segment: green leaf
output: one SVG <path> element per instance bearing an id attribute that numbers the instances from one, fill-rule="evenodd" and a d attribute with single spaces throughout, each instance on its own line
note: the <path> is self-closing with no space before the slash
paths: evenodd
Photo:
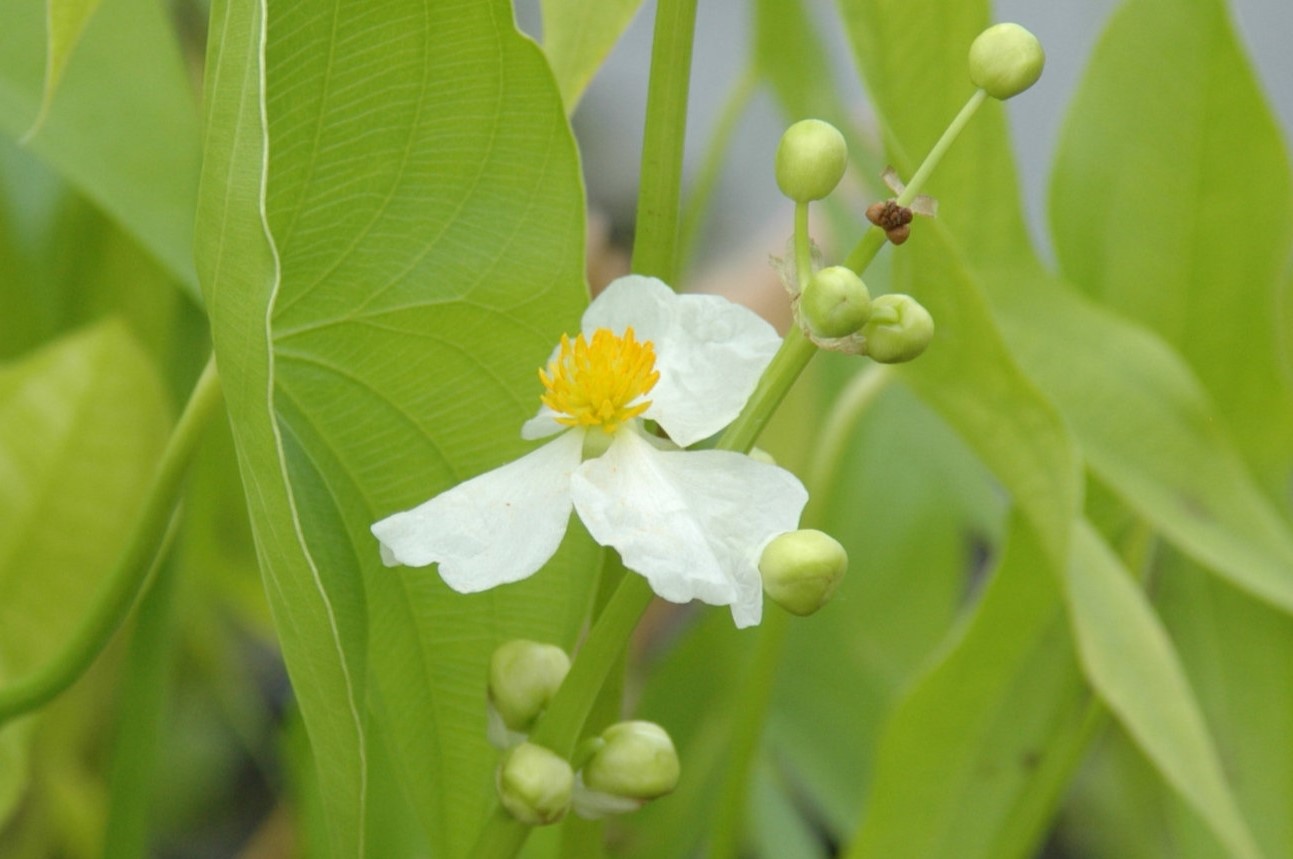
<path id="1" fill-rule="evenodd" d="M 521 454 L 520 425 L 535 411 L 539 389 L 534 375 L 563 330 L 574 327 L 584 303 L 582 191 L 574 145 L 541 52 L 513 29 L 510 6 L 503 1 L 447 6 L 404 0 L 376 8 L 360 1 L 273 10 L 260 58 L 260 11 L 240 3 L 216 4 L 209 69 L 207 156 L 199 215 L 199 266 L 271 607 L 317 763 L 319 784 L 337 856 L 361 854 L 369 730 L 383 732 L 436 855 L 462 855 L 487 809 L 494 753 L 486 743 L 483 677 L 489 653 L 504 639 L 523 635 L 571 646 L 588 604 L 598 557 L 573 530 L 557 560 L 528 582 L 472 596 L 450 593 L 432 569 L 384 569 L 369 524 Z"/>
<path id="2" fill-rule="evenodd" d="M 87 23 L 98 7 L 100 0 L 45 0 L 47 33 L 45 73 L 39 112 L 31 127 L 24 136 L 24 143 L 38 133 L 46 118 L 68 61 Z"/>
<path id="3" fill-rule="evenodd" d="M 1035 852 L 1072 767 L 1086 743 L 1096 714 L 1073 652 L 1058 579 L 1047 571 L 1047 552 L 1018 515 L 1005 556 L 963 632 L 896 706 L 881 737 L 865 817 L 847 856 L 853 859 L 868 857 L 1025 857 Z"/>
<path id="4" fill-rule="evenodd" d="M 187 73 L 163 7 L 151 0 L 112 0 L 93 15 L 62 78 L 57 97 L 30 147 L 74 186 L 119 223 L 197 297 L 193 260 L 193 216 L 200 159 L 198 117 Z M 41 3 L 7 3 L 0 15 L 0 130 L 16 138 L 31 128 L 39 109 L 45 78 L 45 22 Z"/>
<path id="5" fill-rule="evenodd" d="M 960 255 L 940 223 L 928 223 L 895 261 L 895 288 L 915 295 L 934 317 L 938 332 L 928 351 L 917 360 L 901 366 L 901 376 L 957 430 L 1007 488 L 1038 535 L 1056 572 L 1066 564 L 1070 526 L 1081 502 L 1081 460 L 1058 413 L 1043 394 L 1020 369 L 1002 339 L 979 282 Z"/>
<path id="6" fill-rule="evenodd" d="M 1284 661 L 1271 656 L 1293 651 L 1293 618 L 1247 596 L 1176 553 L 1169 551 L 1155 572 L 1154 601 L 1169 632 L 1214 737 L 1224 770 L 1254 835 L 1266 856 L 1287 856 L 1293 849 L 1293 823 L 1286 812 L 1293 800 L 1293 750 L 1285 740 L 1293 729 L 1293 678 Z M 1141 856 L 1177 855 L 1184 859 L 1206 859 L 1226 853 L 1194 810 L 1164 783 L 1126 738 L 1118 738 L 1100 753 L 1076 797 L 1070 837 L 1103 846 L 1091 855 Z M 1156 851 L 1128 849 L 1133 842 L 1156 844 Z"/>
<path id="7" fill-rule="evenodd" d="M 1284 661 L 1271 655 L 1293 652 L 1293 618 L 1247 596 L 1181 558 L 1169 558 L 1155 592 L 1156 602 L 1173 639 L 1213 733 L 1225 769 L 1253 831 L 1267 856 L 1293 855 L 1293 823 L 1286 811 L 1293 806 L 1293 748 L 1285 741 L 1293 732 L 1293 676 Z"/>
<path id="8" fill-rule="evenodd" d="M 1292 298 L 1284 269 L 1293 239 L 1293 192 L 1285 145 L 1221 1 L 1132 0 L 1122 6 L 1098 45 L 1068 116 L 1053 173 L 1051 207 L 1056 249 L 1065 276 L 1090 295 L 1154 331 L 1184 356 L 1259 475 L 1270 475 L 1272 487 L 1281 492 L 1293 460 L 1293 389 L 1281 361 L 1279 308 Z"/>
<path id="9" fill-rule="evenodd" d="M 559 87 L 567 116 L 573 114 L 587 86 L 640 7 L 642 0 L 542 0 L 543 49 Z"/>
<path id="10" fill-rule="evenodd" d="M 1243 589 L 1287 610 L 1293 610 L 1293 535 L 1252 480 L 1230 442 L 1214 418 L 1208 400 L 1178 356 L 1146 331 L 1103 312 L 1040 273 L 1018 273 L 1000 278 L 1012 284 L 1009 300 L 999 303 L 1003 330 L 1023 365 L 1061 408 L 1092 469 L 1119 495 L 1177 545 Z"/>
<path id="11" fill-rule="evenodd" d="M 1026 239 L 1003 115 L 994 102 L 986 103 L 935 173 L 927 190 L 942 199 L 937 223 L 946 227 L 992 300 L 992 310 L 1014 358 L 1060 410 L 1091 467 L 1129 503 L 1179 545 L 1245 589 L 1285 607 L 1293 607 L 1293 535 L 1247 473 L 1198 384 L 1178 356 L 1156 338 L 1087 304 L 1042 270 Z M 970 42 L 987 19 L 981 4 L 944 2 L 919 7 L 874 0 L 842 7 L 856 55 L 891 131 L 890 154 L 899 170 L 908 174 L 963 101 L 965 56 Z M 934 230 L 924 221 L 897 258 L 900 262 Z M 939 340 L 945 335 L 947 314 L 935 312 Z M 1045 76 L 1022 99 L 1044 94 Z"/>
<path id="12" fill-rule="evenodd" d="M 1170 640 L 1142 593 L 1093 529 L 1084 526 L 1075 533 L 1073 563 L 1067 568 L 1066 585 L 1070 613 L 1083 666 L 1097 692 L 1165 778 L 1206 821 L 1234 857 L 1256 857 L 1261 855 L 1226 781 L 1218 754 Z"/>
<path id="13" fill-rule="evenodd" d="M 119 323 L 106 323 L 68 337 L 18 362 L 0 368 L 0 491 L 0 685 L 31 675 L 53 657 L 95 602 L 98 582 L 108 575 L 124 546 L 166 438 L 168 425 L 164 395 L 153 368 Z M 25 736 L 32 723 L 26 720 L 7 727 L 0 736 L 0 753 L 21 761 Z M 0 800 L 14 801 L 25 774 L 23 767 L 0 767 Z M 11 806 L 0 802 L 0 820 Z"/>

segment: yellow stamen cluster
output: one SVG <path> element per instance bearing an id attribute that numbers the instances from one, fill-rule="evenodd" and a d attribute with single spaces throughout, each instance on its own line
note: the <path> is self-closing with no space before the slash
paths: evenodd
<path id="1" fill-rule="evenodd" d="M 650 401 L 641 399 L 658 382 L 659 374 L 654 368 L 655 356 L 652 342 L 637 342 L 630 326 L 621 338 L 606 328 L 593 332 L 591 344 L 582 333 L 573 341 L 563 334 L 558 356 L 538 374 L 546 389 L 540 400 L 559 415 L 555 419 L 562 424 L 574 427 L 600 427 L 605 433 L 614 433 L 626 422 L 639 415 L 650 406 Z"/>

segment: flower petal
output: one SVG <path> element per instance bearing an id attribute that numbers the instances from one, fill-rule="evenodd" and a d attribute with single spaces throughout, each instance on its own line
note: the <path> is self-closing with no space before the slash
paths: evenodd
<path id="1" fill-rule="evenodd" d="M 572 476 L 571 493 L 575 507 L 596 542 L 617 548 L 627 567 L 645 576 L 658 596 L 680 604 L 695 598 L 714 605 L 730 605 L 738 628 L 759 623 L 763 594 L 757 566 L 761 549 L 776 535 L 795 528 L 808 496 L 799 480 L 789 471 L 728 451 L 659 451 L 632 430 L 619 432 L 607 453 L 582 463 Z"/>
<path id="2" fill-rule="evenodd" d="M 440 575 L 452 589 L 468 594 L 525 578 L 540 569 L 555 552 L 567 528 L 571 507 L 570 478 L 580 461 L 584 432 L 570 431 L 515 461 L 465 482 L 408 511 L 395 514 L 374 524 L 371 529 L 382 545 L 382 558 L 389 566 L 396 562 L 416 567 L 438 562 Z"/>
<path id="3" fill-rule="evenodd" d="M 782 341 L 772 326 L 752 311 L 716 295 L 676 294 L 660 280 L 632 274 L 612 282 L 585 311 L 581 328 L 586 335 L 599 328 L 607 328 L 620 335 L 631 324 L 638 339 L 653 341 L 660 380 L 648 395 L 653 404 L 643 415 L 657 421 L 676 443 L 684 447 L 709 436 L 726 426 L 738 415 Z"/>
<path id="4" fill-rule="evenodd" d="M 541 406 L 538 412 L 524 423 L 521 430 L 521 438 L 528 440 L 534 440 L 547 437 L 571 428 L 556 421 L 557 413 L 545 404 Z"/>

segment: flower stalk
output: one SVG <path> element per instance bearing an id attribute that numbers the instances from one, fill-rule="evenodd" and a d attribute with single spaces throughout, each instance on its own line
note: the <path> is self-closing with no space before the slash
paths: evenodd
<path id="1" fill-rule="evenodd" d="M 985 90 L 977 89 L 942 134 L 896 200 L 898 206 L 909 206 L 920 193 L 925 183 L 988 96 Z M 845 264 L 861 276 L 887 240 L 883 229 L 873 225 L 864 234 L 845 260 Z"/>

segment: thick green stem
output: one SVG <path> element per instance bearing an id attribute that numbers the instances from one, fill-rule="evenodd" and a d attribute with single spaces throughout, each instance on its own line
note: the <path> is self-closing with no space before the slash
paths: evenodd
<path id="1" fill-rule="evenodd" d="M 908 206 L 914 200 L 943 157 L 987 97 L 987 93 L 980 88 L 972 95 L 935 144 L 897 199 L 898 206 Z M 845 264 L 859 274 L 863 273 L 885 242 L 885 232 L 878 227 L 872 226 L 863 236 L 846 259 Z"/>
<path id="2" fill-rule="evenodd" d="M 640 178 L 634 251 L 632 269 L 636 273 L 657 277 L 672 285 L 677 279 L 679 210 L 689 84 L 697 0 L 659 0 L 656 16 Z"/>
<path id="3" fill-rule="evenodd" d="M 0 725 L 12 718 L 40 707 L 69 687 L 90 666 L 128 614 L 155 571 L 169 541 L 180 484 L 194 453 L 202 431 L 221 401 L 221 390 L 213 356 L 208 362 L 195 387 L 164 452 L 130 541 L 99 592 L 86 618 L 57 655 L 31 675 L 0 690 Z"/>

